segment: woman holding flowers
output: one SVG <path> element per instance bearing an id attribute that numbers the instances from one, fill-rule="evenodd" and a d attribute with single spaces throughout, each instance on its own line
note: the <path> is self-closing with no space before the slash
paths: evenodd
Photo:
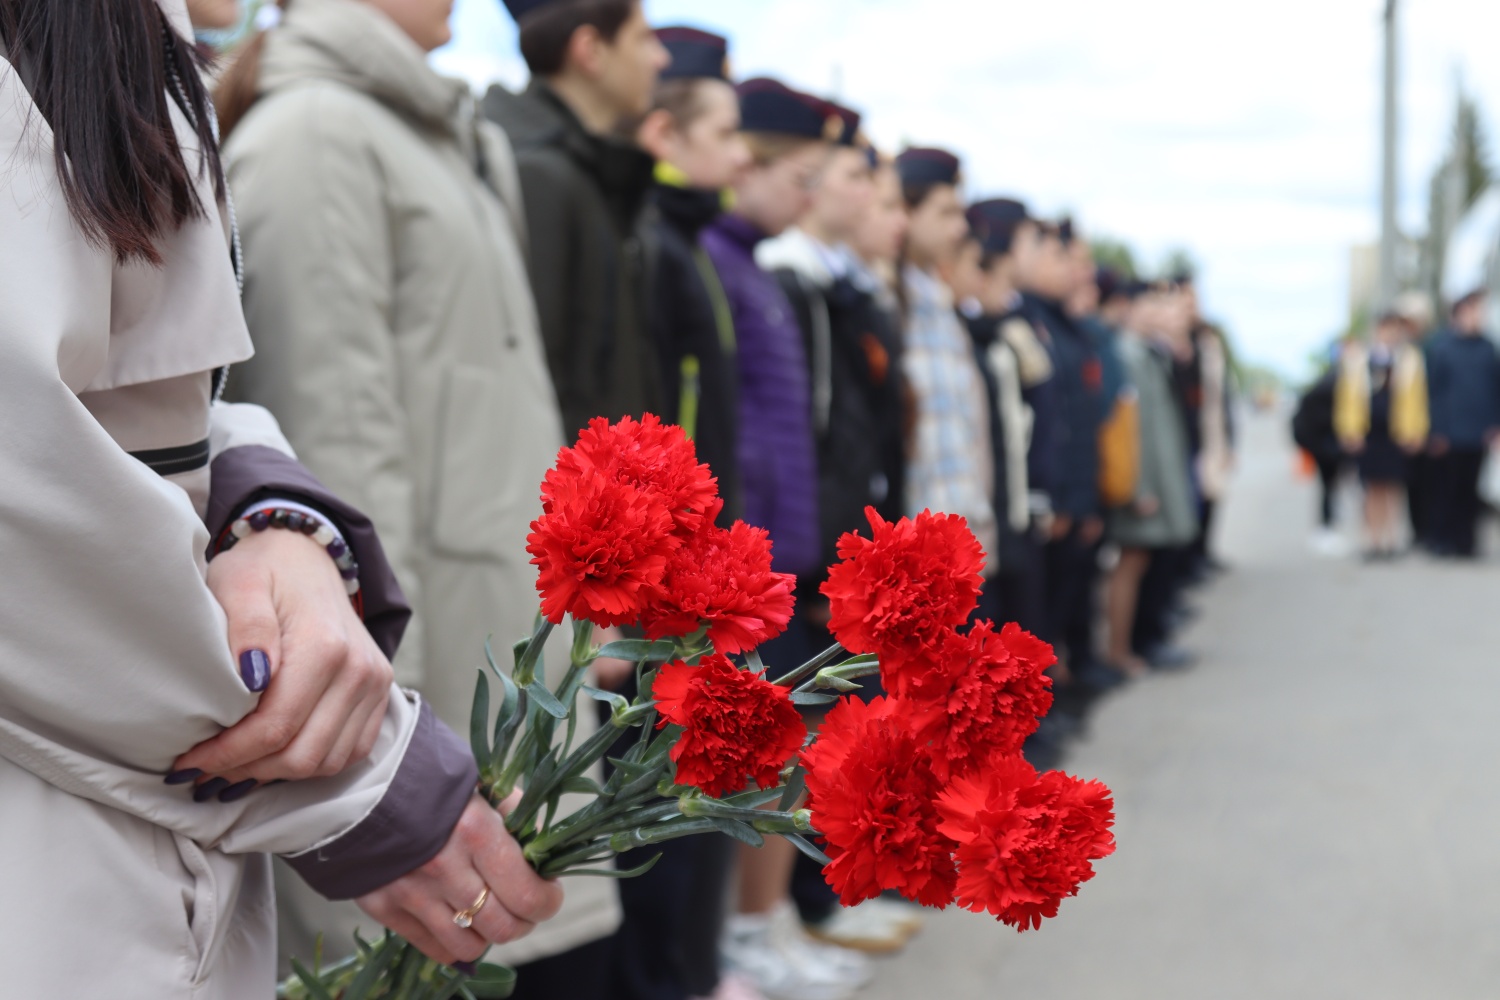
<path id="1" fill-rule="evenodd" d="M 107 995 L 118 1000 L 264 1000 L 273 991 L 274 913 L 268 855 L 283 855 L 321 893 L 353 899 L 443 963 L 476 958 L 490 941 L 516 937 L 557 909 L 561 893 L 530 871 L 498 815 L 475 795 L 473 759 L 419 700 L 392 686 L 389 659 L 409 614 L 367 520 L 326 492 L 295 460 L 265 411 L 216 403 L 226 367 L 251 353 L 237 298 L 232 230 L 207 97 L 199 81 L 183 0 L 0 0 L 0 420 L 7 430 L 0 481 L 0 546 L 7 570 L 0 599 L 0 853 L 0 950 L 6 997 Z M 487 903 L 466 928 L 452 920 L 483 892 Z"/>

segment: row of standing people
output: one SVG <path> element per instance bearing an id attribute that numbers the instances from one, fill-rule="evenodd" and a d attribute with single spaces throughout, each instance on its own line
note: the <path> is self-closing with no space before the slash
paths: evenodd
<path id="1" fill-rule="evenodd" d="M 731 83 L 724 38 L 688 27 L 651 30 L 637 0 L 507 0 L 533 80 L 521 94 L 496 86 L 476 105 L 463 85 L 434 74 L 424 55 L 448 39 L 446 2 L 286 0 L 219 79 L 216 96 L 243 240 L 245 310 L 257 356 L 236 370 L 230 392 L 274 411 L 305 464 L 373 519 L 416 612 L 394 667 L 454 727 L 466 725 L 473 667 L 487 635 L 525 632 L 535 605 L 524 547 L 537 484 L 559 446 L 593 418 L 656 413 L 687 428 L 720 482 L 726 512 L 771 532 L 776 569 L 798 575 L 798 618 L 765 657 L 793 663 L 828 641 L 818 580 L 842 533 L 866 527 L 866 507 L 889 519 L 927 509 L 965 516 L 988 552 L 982 615 L 1019 622 L 1058 646 L 1060 718 L 1077 718 L 1098 689 L 1184 657 L 1170 642 L 1183 586 L 1209 565 L 1206 537 L 1229 471 L 1228 358 L 1222 335 L 1200 319 L 1190 277 L 1139 285 L 1099 271 L 1071 222 L 1039 220 L 1014 198 L 964 203 L 960 160 L 943 149 L 913 148 L 887 159 L 868 145 L 858 111 L 765 78 Z M 518 997 L 669 999 L 714 995 L 823 1000 L 850 995 L 872 975 L 862 951 L 897 949 L 921 922 L 909 909 L 880 899 L 846 911 L 782 841 L 754 850 L 706 837 L 673 846 L 645 879 L 574 882 L 561 915 L 499 956 L 522 967 Z M 282 950 L 306 954 L 318 930 L 335 951 L 359 916 L 283 879 Z M 1069 725 L 1046 728 L 1028 752 L 1054 760 Z M 1099 642 L 1095 593 L 1104 586 L 1108 643 Z M 1120 559 L 1101 582 L 1101 553 L 1108 544 Z"/>
<path id="2" fill-rule="evenodd" d="M 1319 552 L 1336 555 L 1344 547 L 1335 527 L 1336 493 L 1345 468 L 1355 466 L 1362 486 L 1366 558 L 1385 561 L 1403 552 L 1408 543 L 1439 557 L 1467 559 L 1478 555 L 1478 527 L 1482 506 L 1480 485 L 1487 454 L 1500 438 L 1500 354 L 1483 328 L 1487 295 L 1478 289 L 1458 298 L 1442 326 L 1432 324 L 1430 303 L 1419 293 L 1408 293 L 1375 320 L 1367 336 L 1338 343 L 1327 368 L 1302 396 L 1292 426 L 1294 440 L 1311 460 L 1320 481 L 1319 531 L 1313 542 Z"/>

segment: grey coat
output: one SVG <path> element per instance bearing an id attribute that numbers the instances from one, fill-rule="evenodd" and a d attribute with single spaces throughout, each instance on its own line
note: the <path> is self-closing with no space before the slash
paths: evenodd
<path id="1" fill-rule="evenodd" d="M 1148 516 L 1140 515 L 1134 505 L 1114 509 L 1110 514 L 1110 532 L 1117 544 L 1134 547 L 1165 548 L 1189 544 L 1198 532 L 1186 431 L 1181 411 L 1174 400 L 1170 372 L 1170 360 L 1137 335 L 1128 333 L 1120 339 L 1120 352 L 1131 382 L 1140 396 L 1140 472 L 1135 501 L 1155 500 L 1156 510 Z"/>
<path id="2" fill-rule="evenodd" d="M 564 438 L 525 268 L 525 225 L 514 161 L 506 136 L 481 118 L 464 83 L 435 75 L 417 46 L 373 5 L 355 0 L 298 0 L 267 39 L 258 101 L 228 139 L 225 152 L 241 225 L 246 266 L 245 311 L 258 356 L 237 370 L 231 390 L 274 411 L 302 459 L 327 484 L 371 515 L 415 609 L 413 622 L 396 665 L 398 679 L 417 687 L 444 720 L 466 732 L 477 670 L 489 635 L 499 650 L 530 631 L 539 600 L 525 545 L 530 521 L 540 513 L 539 485 Z M 502 949 L 505 961 L 524 962 L 606 936 L 618 923 L 617 891 L 607 880 L 571 879 L 563 912 L 528 937 Z M 333 948 L 351 945 L 344 928 L 359 916 L 325 914 L 307 902 L 302 951 L 321 921 Z"/>

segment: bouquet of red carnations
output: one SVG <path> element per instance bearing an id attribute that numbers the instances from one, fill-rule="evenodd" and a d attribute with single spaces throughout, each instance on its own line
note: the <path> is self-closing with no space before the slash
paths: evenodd
<path id="1" fill-rule="evenodd" d="M 513 646 L 513 669 L 479 673 L 470 734 L 484 792 L 493 804 L 523 790 L 506 824 L 541 874 L 629 877 L 647 870 L 608 867 L 618 853 L 683 836 L 718 833 L 758 846 L 766 835 L 781 835 L 818 861 L 846 906 L 892 890 L 921 905 L 986 911 L 1021 930 L 1037 926 L 1094 874 L 1092 862 L 1113 852 L 1113 806 L 1107 787 L 1058 772 L 1036 773 L 1019 752 L 1051 705 L 1052 648 L 1015 626 L 968 621 L 978 602 L 984 553 L 961 517 L 926 513 L 891 524 L 870 509 L 870 536 L 845 535 L 823 587 L 837 644 L 807 662 L 778 672 L 761 662 L 755 647 L 783 633 L 793 613 L 793 577 L 773 571 L 767 532 L 742 523 L 720 528 L 716 483 L 680 429 L 647 417 L 643 421 L 595 419 L 542 482 L 543 510 L 528 538 L 542 604 L 535 632 Z M 280 995 L 321 1000 L 431 1000 L 509 996 L 516 977 L 509 969 L 482 964 L 473 975 L 431 961 L 390 933 L 339 964 L 309 970 L 299 964 Z M 635 661 L 638 696 L 632 699 L 590 685 L 590 665 L 601 656 Z M 565 618 L 572 624 L 571 665 L 551 687 L 542 673 L 542 646 Z M 588 739 L 574 740 L 580 694 L 610 705 L 610 720 Z M 633 626 L 645 637 L 594 645 L 594 627 Z M 878 674 L 887 695 L 868 701 L 849 696 L 859 678 Z M 818 736 L 810 739 L 797 706 L 830 706 Z M 557 813 L 564 792 L 588 792 L 593 802 L 564 817 Z M 591 776 L 600 760 L 634 731 L 603 783 Z M 491 720 L 492 682 L 500 687 L 499 711 Z"/>

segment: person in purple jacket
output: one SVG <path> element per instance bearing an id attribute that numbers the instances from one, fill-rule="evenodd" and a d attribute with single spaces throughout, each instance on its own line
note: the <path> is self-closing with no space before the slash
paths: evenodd
<path id="1" fill-rule="evenodd" d="M 821 555 L 812 400 L 803 338 L 794 312 L 775 278 L 755 264 L 756 245 L 793 225 L 810 207 L 812 190 L 844 122 L 827 102 L 761 77 L 739 85 L 741 121 L 753 161 L 734 187 L 735 208 L 708 225 L 700 237 L 721 281 L 735 329 L 739 409 L 738 454 L 742 478 L 743 520 L 770 531 L 775 570 L 801 575 L 815 571 Z M 805 935 L 788 894 L 796 852 L 788 842 L 768 842 L 762 848 L 742 850 L 738 914 L 731 916 L 723 942 L 725 963 L 769 996 L 848 996 L 869 976 L 868 962 L 858 953 L 813 942 Z M 765 661 L 776 669 L 793 667 L 813 653 L 806 626 L 794 617 L 786 634 L 760 648 Z"/>

